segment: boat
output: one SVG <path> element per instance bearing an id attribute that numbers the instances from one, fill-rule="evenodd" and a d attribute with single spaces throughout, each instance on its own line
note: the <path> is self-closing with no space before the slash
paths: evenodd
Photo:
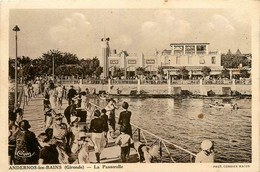
<path id="1" fill-rule="evenodd" d="M 238 105 L 236 104 L 229 103 L 225 104 L 221 103 L 217 103 L 211 104 L 212 103 L 209 104 L 210 108 L 221 108 L 232 109 L 237 110 L 238 109 Z"/>

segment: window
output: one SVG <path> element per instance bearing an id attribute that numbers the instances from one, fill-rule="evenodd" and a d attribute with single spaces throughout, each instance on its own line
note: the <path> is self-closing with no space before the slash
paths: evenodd
<path id="1" fill-rule="evenodd" d="M 199 61 L 200 64 L 205 64 L 205 60 L 202 56 Z"/>
<path id="2" fill-rule="evenodd" d="M 212 64 L 216 64 L 216 57 L 214 55 L 211 59 Z"/>

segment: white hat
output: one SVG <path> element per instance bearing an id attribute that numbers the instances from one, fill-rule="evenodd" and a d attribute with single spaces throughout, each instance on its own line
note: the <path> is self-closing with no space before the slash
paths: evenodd
<path id="1" fill-rule="evenodd" d="M 204 140 L 201 144 L 201 148 L 202 150 L 206 150 L 210 149 L 213 145 L 212 141 L 208 140 Z"/>
<path id="2" fill-rule="evenodd" d="M 73 116 L 70 118 L 71 122 L 72 123 L 76 121 L 80 121 L 80 117 L 74 116 Z"/>

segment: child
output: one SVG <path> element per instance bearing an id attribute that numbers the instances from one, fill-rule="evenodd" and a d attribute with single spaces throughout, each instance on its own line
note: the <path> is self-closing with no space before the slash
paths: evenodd
<path id="1" fill-rule="evenodd" d="M 46 133 L 41 133 L 38 137 L 38 141 L 41 147 L 42 147 L 40 151 L 39 158 L 39 164 L 59 164 L 58 156 L 58 152 L 55 145 L 49 143 L 50 139 L 47 135 Z"/>
<path id="2" fill-rule="evenodd" d="M 130 145 L 133 144 L 133 140 L 131 139 L 130 135 L 129 135 L 125 133 L 126 131 L 125 125 L 124 127 L 123 125 L 120 129 L 121 134 L 118 136 L 115 142 L 115 144 L 116 144 L 120 145 L 121 149 L 121 159 L 123 163 L 126 162 L 126 156 L 129 154 L 130 150 Z"/>

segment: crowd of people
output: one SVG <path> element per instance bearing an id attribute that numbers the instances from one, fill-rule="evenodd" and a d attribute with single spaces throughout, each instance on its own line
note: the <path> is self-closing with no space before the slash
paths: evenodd
<path id="1" fill-rule="evenodd" d="M 41 87 L 42 81 L 33 82 L 40 87 L 34 86 L 29 82 L 24 88 L 24 95 L 29 99 L 36 97 L 41 94 L 44 96 L 43 105 L 45 126 L 45 130 L 36 136 L 34 132 L 29 130 L 31 126 L 29 121 L 19 118 L 9 118 L 9 164 L 81 164 L 90 163 L 89 153 L 90 149 L 94 149 L 97 164 L 101 162 L 101 153 L 111 140 L 121 148 L 121 162 L 128 162 L 130 154 L 130 148 L 134 148 L 137 152 L 139 157 L 139 161 L 148 163 L 153 162 L 158 162 L 159 151 L 159 147 L 155 145 L 151 147 L 140 142 L 134 142 L 132 134 L 131 117 L 132 113 L 128 109 L 130 105 L 126 102 L 121 103 L 123 110 L 119 115 L 118 121 L 116 123 L 116 110 L 120 108 L 116 105 L 116 101 L 112 98 L 108 99 L 106 107 L 102 109 L 92 108 L 92 115 L 89 116 L 90 122 L 89 127 L 87 124 L 87 115 L 81 115 L 83 110 L 91 110 L 88 96 L 89 90 L 87 89 L 83 91 L 81 89 L 75 90 L 73 86 L 68 90 L 59 83 L 56 87 L 53 82 L 49 81 L 49 83 L 44 82 L 44 88 Z M 214 158 L 213 144 L 208 143 L 203 143 L 202 152 L 199 153 L 196 162 L 212 161 Z M 65 108 L 64 113 L 58 113 L 64 104 L 62 102 L 64 99 L 68 101 L 68 106 Z M 19 109 L 8 112 L 14 114 L 18 113 Z"/>

